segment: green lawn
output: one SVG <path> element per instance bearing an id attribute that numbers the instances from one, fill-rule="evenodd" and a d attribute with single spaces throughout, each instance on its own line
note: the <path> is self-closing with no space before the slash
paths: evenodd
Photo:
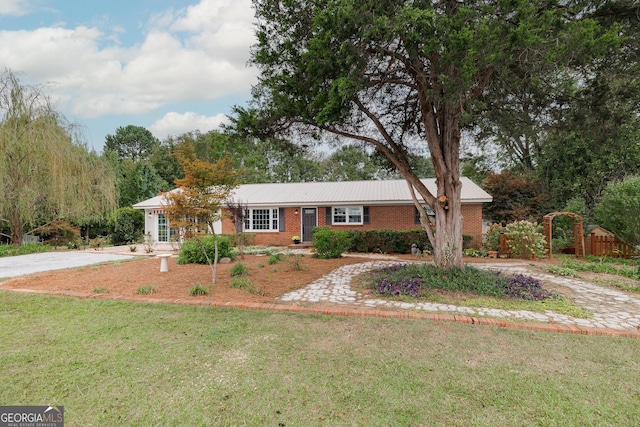
<path id="1" fill-rule="evenodd" d="M 470 325 L 424 321 L 336 317 L 170 305 L 151 305 L 125 302 L 0 293 L 0 405 L 65 405 L 66 426 L 236 426 L 341 426 L 535 426 L 640 425 L 640 341 L 631 339 L 530 332 Z"/>

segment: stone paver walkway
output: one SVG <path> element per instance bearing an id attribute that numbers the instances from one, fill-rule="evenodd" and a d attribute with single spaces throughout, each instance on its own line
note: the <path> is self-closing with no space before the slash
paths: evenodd
<path id="1" fill-rule="evenodd" d="M 578 280 L 533 272 L 527 269 L 524 264 L 473 264 L 480 268 L 500 270 L 505 272 L 526 274 L 535 278 L 551 281 L 572 289 L 575 293 L 574 299 L 576 303 L 592 312 L 594 318 L 588 319 L 577 318 L 549 311 L 541 313 L 519 310 L 505 310 L 486 308 L 468 307 L 426 302 L 413 303 L 375 299 L 352 290 L 350 286 L 352 278 L 364 272 L 398 263 L 400 261 L 371 261 L 341 267 L 301 289 L 281 296 L 279 300 L 283 302 L 330 303 L 382 309 L 386 308 L 457 314 L 468 316 L 491 317 L 511 320 L 544 322 L 590 328 L 604 328 L 618 330 L 637 331 L 640 327 L 640 298 L 631 296 L 623 292 L 598 286 Z"/>

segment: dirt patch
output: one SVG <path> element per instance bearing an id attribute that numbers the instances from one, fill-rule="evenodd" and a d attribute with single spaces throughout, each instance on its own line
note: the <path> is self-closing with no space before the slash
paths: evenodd
<path id="1" fill-rule="evenodd" d="M 100 264 L 79 268 L 34 274 L 0 282 L 0 289 L 30 289 L 50 293 L 60 293 L 78 296 L 94 296 L 101 295 L 107 298 L 123 297 L 142 300 L 155 299 L 171 300 L 192 299 L 220 302 L 272 302 L 283 294 L 302 288 L 319 278 L 344 265 L 379 260 L 389 260 L 432 261 L 431 257 L 417 257 L 410 255 L 360 254 L 327 260 L 314 258 L 309 254 L 288 256 L 273 264 L 269 264 L 269 257 L 262 255 L 248 255 L 229 264 L 218 264 L 217 283 L 213 286 L 210 266 L 193 264 L 177 265 L 175 256 L 168 259 L 169 272 L 159 273 L 160 260 L 152 256 L 130 261 Z M 248 266 L 253 293 L 245 289 L 229 288 L 233 279 L 230 275 L 230 271 L 238 262 Z M 466 258 L 465 262 L 471 264 L 488 263 L 510 265 L 514 260 L 479 258 Z M 545 281 L 544 285 L 546 289 L 571 297 L 571 290 L 558 284 Z M 205 287 L 210 291 L 208 295 L 193 297 L 189 292 L 194 285 Z M 539 261 L 528 265 L 534 271 L 544 271 L 549 262 Z M 153 293 L 141 294 L 139 289 L 153 287 Z"/>
<path id="2" fill-rule="evenodd" d="M 217 283 L 212 286 L 212 273 L 209 265 L 177 265 L 175 256 L 168 259 L 169 272 L 159 273 L 160 260 L 153 257 L 129 261 L 96 265 L 73 269 L 54 271 L 25 276 L 0 283 L 0 289 L 30 289 L 58 293 L 93 295 L 101 292 L 109 298 L 121 296 L 136 299 L 158 298 L 167 299 L 196 298 L 224 302 L 271 302 L 280 295 L 303 287 L 324 275 L 343 265 L 365 262 L 363 258 L 354 258 L 346 257 L 327 260 L 314 258 L 308 255 L 287 257 L 273 264 L 268 264 L 268 256 L 252 255 L 245 255 L 244 259 L 240 259 L 228 264 L 217 264 Z M 231 281 L 230 270 L 237 263 L 244 263 L 250 271 L 248 276 L 256 293 L 251 293 L 242 289 L 230 288 Z M 194 297 L 189 294 L 190 289 L 197 284 L 210 289 L 209 295 Z M 153 286 L 153 294 L 139 294 L 137 289 Z"/>

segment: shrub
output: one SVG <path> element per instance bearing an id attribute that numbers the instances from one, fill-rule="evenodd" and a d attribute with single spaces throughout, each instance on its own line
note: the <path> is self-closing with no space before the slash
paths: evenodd
<path id="1" fill-rule="evenodd" d="M 542 256 L 544 253 L 545 239 L 539 229 L 540 227 L 535 223 L 523 220 L 514 222 L 509 224 L 505 227 L 505 233 L 507 240 L 507 249 L 510 257 L 528 259 L 534 256 Z"/>
<path id="2" fill-rule="evenodd" d="M 201 241 L 199 242 L 195 239 L 188 240 L 182 243 L 180 251 L 178 255 L 177 262 L 179 264 L 197 263 L 198 264 L 208 264 L 207 260 L 202 250 L 201 244 L 203 245 L 210 259 L 213 260 L 215 252 L 215 238 L 212 234 L 207 236 L 197 237 Z M 229 240 L 226 236 L 217 236 L 218 242 L 218 259 L 225 257 L 234 259 L 234 255 L 232 250 L 232 246 Z"/>
<path id="3" fill-rule="evenodd" d="M 110 215 L 108 222 L 108 226 L 110 230 L 110 239 L 113 245 L 120 245 L 127 244 L 131 242 L 136 242 L 142 239 L 144 227 L 144 212 L 140 210 L 131 208 L 119 208 Z"/>
<path id="4" fill-rule="evenodd" d="M 241 276 L 248 276 L 249 274 L 249 269 L 245 264 L 241 263 L 236 263 L 230 270 L 230 276 L 234 277 Z"/>
<path id="5" fill-rule="evenodd" d="M 399 230 L 346 230 L 351 243 L 348 251 L 355 252 L 409 253 L 411 246 L 413 243 L 424 252 L 431 252 L 432 248 L 427 235 L 423 229 Z"/>
<path id="6" fill-rule="evenodd" d="M 332 258 L 338 258 L 351 247 L 351 242 L 348 233 L 344 231 L 337 231 L 324 227 L 318 227 L 313 230 L 313 245 L 316 257 L 325 259 Z"/>
<path id="7" fill-rule="evenodd" d="M 44 243 L 56 247 L 65 246 L 69 249 L 74 249 L 80 246 L 81 244 L 80 228 L 66 221 L 60 220 L 55 220 L 47 224 L 39 227 L 34 230 L 34 234 L 41 236 L 44 240 Z"/>
<path id="8" fill-rule="evenodd" d="M 467 234 L 463 234 L 463 250 L 465 249 L 469 249 L 471 245 L 471 243 L 475 236 Z"/>
<path id="9" fill-rule="evenodd" d="M 500 248 L 500 235 L 505 232 L 505 228 L 500 224 L 491 224 L 488 231 L 484 235 L 483 249 L 490 251 L 498 251 Z"/>
<path id="10" fill-rule="evenodd" d="M 595 208 L 595 218 L 602 226 L 613 232 L 620 238 L 627 243 L 633 245 L 640 245 L 640 223 L 637 216 L 640 209 L 640 176 L 626 178 L 620 182 L 613 182 L 609 183 L 602 193 L 602 198 Z"/>
<path id="11" fill-rule="evenodd" d="M 464 256 L 473 257 L 482 257 L 486 256 L 487 252 L 483 250 L 471 249 L 470 247 L 469 249 L 465 249 L 463 250 L 463 254 Z"/>

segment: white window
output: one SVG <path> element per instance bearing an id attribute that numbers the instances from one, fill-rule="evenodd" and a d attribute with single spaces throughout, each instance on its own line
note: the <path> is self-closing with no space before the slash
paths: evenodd
<path id="1" fill-rule="evenodd" d="M 363 207 L 360 206 L 356 207 L 332 207 L 332 223 L 337 225 L 342 224 L 363 224 Z"/>
<path id="2" fill-rule="evenodd" d="M 278 208 L 268 208 L 266 209 L 248 209 L 245 215 L 245 220 L 244 227 L 245 231 L 279 231 L 279 223 Z"/>
<path id="3" fill-rule="evenodd" d="M 162 243 L 166 243 L 176 238 L 178 234 L 178 230 L 169 226 L 169 222 L 167 217 L 163 214 L 158 214 L 157 220 L 158 222 L 158 232 L 157 241 Z"/>

